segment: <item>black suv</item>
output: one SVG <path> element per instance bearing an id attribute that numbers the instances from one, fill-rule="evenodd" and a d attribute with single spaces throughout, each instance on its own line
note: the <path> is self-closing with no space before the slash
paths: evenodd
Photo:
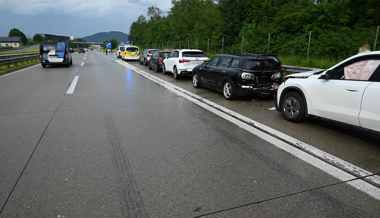
<path id="1" fill-rule="evenodd" d="M 232 99 L 239 96 L 252 96 L 256 95 L 267 96 L 273 96 L 278 86 L 278 81 L 280 81 L 282 77 L 282 66 L 280 61 L 275 55 L 257 54 L 247 54 L 245 55 L 217 55 L 207 63 L 202 64 L 196 67 L 193 71 L 193 87 L 198 88 L 203 87 L 213 89 L 217 91 L 221 91 L 226 99 Z"/>

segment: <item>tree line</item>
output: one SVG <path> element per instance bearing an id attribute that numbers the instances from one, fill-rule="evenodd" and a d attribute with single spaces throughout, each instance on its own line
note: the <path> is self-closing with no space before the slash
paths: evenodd
<path id="1" fill-rule="evenodd" d="M 291 55 L 306 56 L 308 51 L 312 57 L 327 57 L 336 59 L 349 56 L 357 52 L 358 48 L 367 43 L 373 50 L 377 49 L 376 42 L 376 36 L 380 22 L 380 1 L 376 0 L 235 0 L 173 0 L 170 11 L 163 13 L 159 8 L 150 7 L 146 16 L 141 15 L 131 26 L 130 37 L 134 43 L 143 47 L 196 47 L 217 52 L 239 53 L 244 52 L 264 52 L 285 55 Z"/>

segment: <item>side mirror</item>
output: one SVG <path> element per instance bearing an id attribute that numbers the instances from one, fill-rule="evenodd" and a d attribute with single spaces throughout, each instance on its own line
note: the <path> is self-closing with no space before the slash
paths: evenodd
<path id="1" fill-rule="evenodd" d="M 331 79 L 331 75 L 330 77 L 329 72 L 327 72 L 319 77 L 321 78 L 319 79 L 330 80 Z"/>

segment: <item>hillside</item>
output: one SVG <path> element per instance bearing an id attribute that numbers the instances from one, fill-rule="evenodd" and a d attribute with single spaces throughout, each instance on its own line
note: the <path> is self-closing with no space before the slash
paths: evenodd
<path id="1" fill-rule="evenodd" d="M 109 32 L 102 32 L 98 33 L 88 36 L 81 38 L 85 41 L 90 42 L 97 42 L 99 43 L 113 39 L 115 39 L 119 41 L 120 42 L 128 42 L 128 35 L 122 32 L 116 31 L 111 31 Z"/>

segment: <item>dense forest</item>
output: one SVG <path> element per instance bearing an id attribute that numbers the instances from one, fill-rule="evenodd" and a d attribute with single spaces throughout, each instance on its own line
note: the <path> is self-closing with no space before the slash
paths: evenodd
<path id="1" fill-rule="evenodd" d="M 376 33 L 380 24 L 380 0 L 263 0 L 173 0 L 171 10 L 164 13 L 159 8 L 150 7 L 146 16 L 141 15 L 132 25 L 130 31 L 130 38 L 134 43 L 143 47 L 200 48 L 211 53 L 231 53 L 264 52 L 277 54 L 283 57 L 298 57 L 325 58 L 334 60 L 349 56 L 356 53 L 359 47 L 367 43 L 375 51 Z"/>

